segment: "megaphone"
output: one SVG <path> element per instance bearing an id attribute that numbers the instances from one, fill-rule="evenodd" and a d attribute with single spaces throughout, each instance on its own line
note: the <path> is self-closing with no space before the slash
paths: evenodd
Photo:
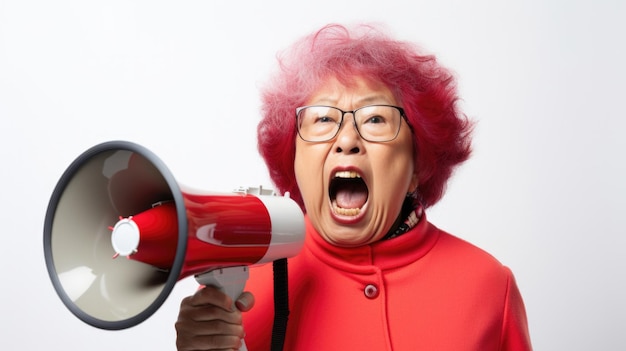
<path id="1" fill-rule="evenodd" d="M 164 302 L 177 282 L 186 277 L 195 276 L 199 283 L 218 286 L 235 298 L 242 291 L 248 276 L 248 267 L 296 255 L 302 247 L 304 239 L 304 216 L 299 206 L 290 197 L 274 195 L 270 190 L 261 188 L 241 188 L 231 193 L 218 193 L 192 190 L 177 183 L 172 174 L 158 157 L 145 147 L 126 141 L 110 141 L 92 147 L 75 159 L 62 175 L 53 192 L 46 213 L 44 227 L 44 253 L 49 276 L 57 293 L 67 308 L 77 317 L 88 324 L 101 329 L 116 330 L 135 326 L 151 316 Z"/>

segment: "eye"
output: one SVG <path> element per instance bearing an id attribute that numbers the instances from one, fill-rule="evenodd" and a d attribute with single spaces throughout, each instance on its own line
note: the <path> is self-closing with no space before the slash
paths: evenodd
<path id="1" fill-rule="evenodd" d="M 319 116 L 315 119 L 314 123 L 337 123 L 336 120 L 329 116 Z"/>
<path id="2" fill-rule="evenodd" d="M 372 115 L 374 116 L 370 116 L 362 123 L 367 124 L 379 124 L 386 123 L 386 118 L 382 116 L 378 115 Z"/>

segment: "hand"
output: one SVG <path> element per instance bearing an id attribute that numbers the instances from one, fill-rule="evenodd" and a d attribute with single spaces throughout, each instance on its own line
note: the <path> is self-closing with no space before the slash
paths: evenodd
<path id="1" fill-rule="evenodd" d="M 238 350 L 241 346 L 244 335 L 241 312 L 249 311 L 254 306 L 254 298 L 251 293 L 245 292 L 239 297 L 234 305 L 232 299 L 215 287 L 208 286 L 198 290 L 194 295 L 186 297 L 182 300 L 178 318 L 175 327 L 177 334 L 177 339 L 176 343 L 178 351 L 203 350 L 211 350 L 215 349 L 222 350 Z"/>

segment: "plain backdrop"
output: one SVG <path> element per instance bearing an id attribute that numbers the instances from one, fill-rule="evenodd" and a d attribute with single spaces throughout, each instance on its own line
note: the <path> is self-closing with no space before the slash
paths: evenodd
<path id="1" fill-rule="evenodd" d="M 105 331 L 90 327 L 73 316 L 57 297 L 47 273 L 43 251 L 43 222 L 51 193 L 65 168 L 87 148 L 108 140 L 129 140 L 149 148 L 166 163 L 180 183 L 202 189 L 227 192 L 239 186 L 272 186 L 256 147 L 256 125 L 259 119 L 258 89 L 275 65 L 275 54 L 296 39 L 328 23 L 382 22 L 395 37 L 418 43 L 456 73 L 464 111 L 477 122 L 473 158 L 460 168 L 451 181 L 445 198 L 428 212 L 431 222 L 487 250 L 513 270 L 527 307 L 532 340 L 536 350 L 615 350 L 626 344 L 626 279 L 624 214 L 626 207 L 625 119 L 626 3 L 622 1 L 536 0 L 512 1 L 366 1 L 321 0 L 304 3 L 293 1 L 56 1 L 0 0 L 0 191 L 2 294 L 0 301 L 0 350 L 175 350 L 174 326 L 181 298 L 196 291 L 193 278 L 182 280 L 156 314 L 136 327 L 120 331 Z"/>

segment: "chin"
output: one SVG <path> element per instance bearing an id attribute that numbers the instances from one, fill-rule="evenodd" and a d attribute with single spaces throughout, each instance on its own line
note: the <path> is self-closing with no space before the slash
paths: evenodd
<path id="1" fill-rule="evenodd" d="M 363 232 L 362 229 L 355 233 L 353 230 L 349 230 L 343 231 L 340 228 L 339 230 L 332 231 L 337 234 L 329 235 L 324 235 L 325 240 L 332 244 L 336 246 L 343 247 L 356 247 L 365 245 L 369 244 L 373 242 L 373 237 L 366 237 L 362 236 Z"/>

